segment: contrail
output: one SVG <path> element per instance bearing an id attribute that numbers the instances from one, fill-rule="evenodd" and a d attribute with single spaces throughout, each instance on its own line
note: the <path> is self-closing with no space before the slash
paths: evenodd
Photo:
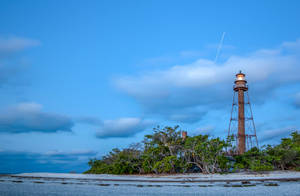
<path id="1" fill-rule="evenodd" d="M 219 57 L 221 49 L 222 49 L 224 39 L 226 32 L 223 32 L 222 35 L 219 46 L 218 47 L 214 62 L 215 63 L 216 63 Z"/>

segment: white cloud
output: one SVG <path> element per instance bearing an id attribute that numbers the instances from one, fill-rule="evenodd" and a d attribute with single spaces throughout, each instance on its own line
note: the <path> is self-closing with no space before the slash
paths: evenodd
<path id="1" fill-rule="evenodd" d="M 40 45 L 40 42 L 36 40 L 25 38 L 13 37 L 5 38 L 1 37 L 3 38 L 0 38 L 0 52 L 8 53 L 20 51 L 25 49 L 28 48 Z"/>
<path id="2" fill-rule="evenodd" d="M 28 103 L 20 103 L 16 105 L 7 108 L 0 111 L 0 132 L 14 133 L 33 132 L 48 132 L 48 133 L 60 131 L 70 131 L 74 124 L 72 120 L 68 117 L 63 115 L 52 113 L 42 111 L 42 105 L 32 102 Z"/>
<path id="3" fill-rule="evenodd" d="M 26 102 L 24 103 L 20 103 L 12 107 L 11 108 L 11 109 L 16 110 L 18 110 L 24 112 L 38 112 L 42 109 L 42 105 L 37 103 L 31 102 Z"/>
<path id="4" fill-rule="evenodd" d="M 171 115 L 180 115 L 181 110 L 193 108 L 199 112 L 203 112 L 209 107 L 223 107 L 225 103 L 229 103 L 232 95 L 232 87 L 235 75 L 240 70 L 245 72 L 249 83 L 251 92 L 256 94 L 256 99 L 263 100 L 279 87 L 283 85 L 298 82 L 300 81 L 300 50 L 295 50 L 295 48 L 300 47 L 300 40 L 290 43 L 285 43 L 274 49 L 263 49 L 244 56 L 231 56 L 225 62 L 217 64 L 211 60 L 205 59 L 199 59 L 193 63 L 184 65 L 176 65 L 168 69 L 152 71 L 138 75 L 121 77 L 115 80 L 115 83 L 118 88 L 136 99 L 143 107 L 147 111 L 160 113 L 163 110 L 169 119 Z"/>
<path id="5" fill-rule="evenodd" d="M 289 50 L 294 50 L 298 51 L 297 50 L 299 51 L 300 47 L 300 39 L 295 40 L 297 41 L 291 42 L 283 42 L 282 47 L 283 48 Z"/>
<path id="6" fill-rule="evenodd" d="M 69 155 L 84 156 L 95 155 L 96 153 L 95 151 L 89 150 L 75 150 L 67 152 L 65 151 L 53 150 L 55 151 L 49 151 L 44 153 L 44 155 L 55 156 L 65 156 Z"/>
<path id="7" fill-rule="evenodd" d="M 260 133 L 259 134 L 259 142 L 263 142 L 271 140 L 277 140 L 284 137 L 288 137 L 295 129 L 295 127 L 288 126 L 288 127 L 281 128 L 277 129 L 266 130 Z"/>
<path id="8" fill-rule="evenodd" d="M 211 125 L 206 125 L 208 126 L 199 127 L 195 129 L 195 132 L 198 136 L 198 134 L 207 135 L 205 134 L 209 135 L 212 135 L 213 132 L 216 127 Z"/>
<path id="9" fill-rule="evenodd" d="M 151 121 L 144 120 L 139 118 L 118 118 L 120 119 L 112 120 L 106 120 L 103 122 L 103 126 L 97 131 L 96 136 L 99 138 L 122 137 L 127 137 L 132 136 L 139 132 L 144 130 L 145 128 L 151 124 Z"/>

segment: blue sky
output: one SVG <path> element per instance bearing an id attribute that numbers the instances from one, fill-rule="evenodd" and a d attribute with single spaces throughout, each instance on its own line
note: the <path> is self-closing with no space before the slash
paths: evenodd
<path id="1" fill-rule="evenodd" d="M 0 173 L 37 171 L 54 172 L 85 171 L 89 157 L 100 157 L 115 147 L 123 148 L 132 143 L 141 141 L 144 134 L 150 133 L 155 125 L 179 125 L 191 135 L 208 133 L 213 136 L 223 137 L 227 134 L 232 100 L 232 87 L 236 71 L 243 70 L 247 76 L 259 144 L 275 143 L 300 126 L 299 116 L 300 112 L 300 24 L 299 1 L 130 1 L 0 1 L 0 93 Z M 214 61 L 223 31 L 226 32 L 218 61 Z"/>

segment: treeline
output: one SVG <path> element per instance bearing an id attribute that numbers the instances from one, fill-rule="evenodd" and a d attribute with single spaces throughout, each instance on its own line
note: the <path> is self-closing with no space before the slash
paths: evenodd
<path id="1" fill-rule="evenodd" d="M 292 132 L 289 138 L 283 138 L 280 144 L 275 146 L 267 145 L 260 149 L 253 148 L 242 155 L 228 155 L 228 149 L 232 149 L 232 137 L 225 140 L 218 138 L 211 138 L 207 135 L 199 135 L 191 137 L 182 138 L 178 125 L 174 127 L 154 128 L 154 133 L 151 135 L 145 135 L 144 140 L 140 143 L 134 144 L 122 150 L 118 149 L 113 149 L 110 153 L 99 160 L 95 159 L 90 160 L 88 164 L 91 168 L 84 173 L 103 174 L 149 174 L 153 173 L 157 174 L 166 173 L 192 173 L 196 172 L 209 173 L 221 173 L 239 171 L 257 171 L 280 170 L 300 170 L 300 134 L 297 132 Z"/>

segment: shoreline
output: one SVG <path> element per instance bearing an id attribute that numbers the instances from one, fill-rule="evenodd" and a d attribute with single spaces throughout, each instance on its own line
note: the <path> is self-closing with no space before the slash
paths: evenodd
<path id="1" fill-rule="evenodd" d="M 217 174 L 205 174 L 199 173 L 193 174 L 157 175 L 122 175 L 100 174 L 79 174 L 57 173 L 25 173 L 9 175 L 4 175 L 16 178 L 33 179 L 49 179 L 47 180 L 55 179 L 57 180 L 70 179 L 68 180 L 77 179 L 89 181 L 122 182 L 148 182 L 153 183 L 157 182 L 164 183 L 186 183 L 217 182 L 230 182 L 253 181 L 261 181 L 259 182 L 268 181 L 278 181 L 282 182 L 295 181 L 300 181 L 300 172 L 294 171 L 271 171 L 273 172 L 258 173 L 252 174 L 254 173 L 239 172 L 241 173 Z"/>
<path id="2" fill-rule="evenodd" d="M 67 195 L 84 195 L 88 196 L 97 195 L 109 195 L 114 196 L 127 194 L 128 195 L 220 195 L 234 195 L 238 196 L 243 195 L 277 195 L 299 195 L 300 185 L 300 172 L 286 171 L 277 171 L 260 174 L 239 173 L 229 174 L 210 174 L 212 175 L 198 174 L 155 175 L 127 175 L 85 174 L 44 173 L 25 173 L 13 175 L 0 175 L 0 195 L 49 195 L 49 193 L 55 193 L 52 195 L 65 195 L 71 193 Z"/>

